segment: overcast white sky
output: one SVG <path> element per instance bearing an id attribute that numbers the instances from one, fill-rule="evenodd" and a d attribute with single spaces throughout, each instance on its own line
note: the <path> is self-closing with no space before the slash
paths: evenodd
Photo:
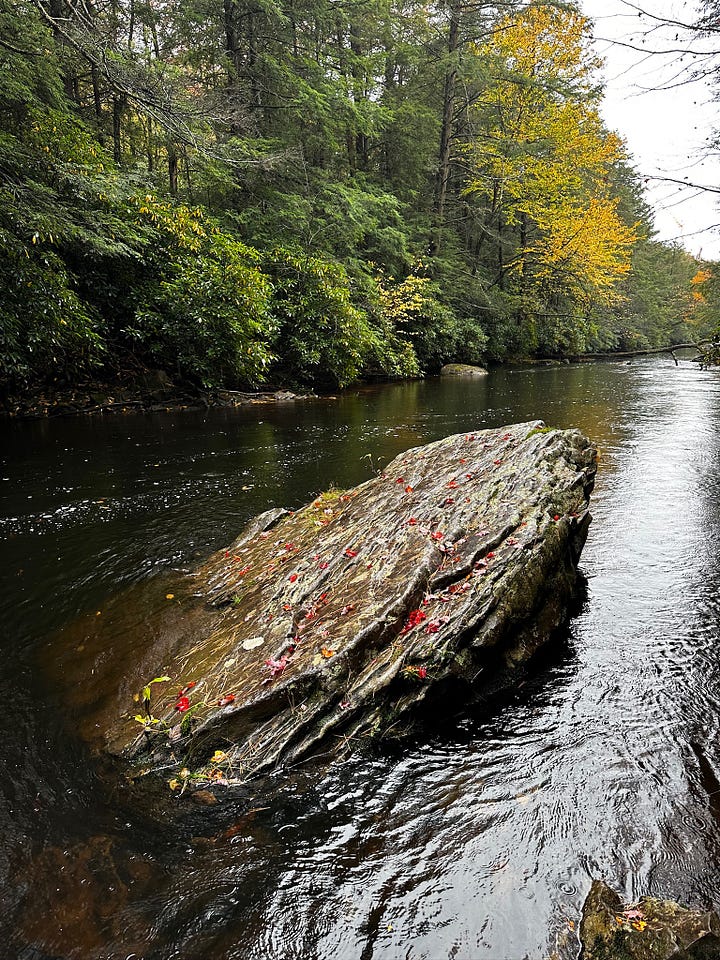
<path id="1" fill-rule="evenodd" d="M 698 55 L 681 57 L 681 53 L 646 54 L 621 45 L 627 44 L 649 50 L 677 50 L 687 46 L 687 35 L 678 27 L 661 25 L 654 17 L 692 23 L 696 15 L 695 3 L 690 0 L 580 0 L 584 13 L 595 21 L 596 48 L 606 62 L 604 70 L 607 88 L 603 112 L 606 124 L 624 137 L 639 172 L 644 176 L 661 176 L 720 187 L 720 157 L 703 159 L 707 153 L 707 139 L 714 127 L 720 127 L 720 102 L 713 102 L 710 86 L 703 81 L 683 83 L 688 77 L 687 68 L 700 67 L 708 60 Z M 694 189 L 650 180 L 647 185 L 648 199 L 655 211 L 655 224 L 661 239 L 677 241 L 696 254 L 720 261 L 720 195 L 702 193 Z M 711 41 L 694 38 L 692 48 L 698 52 L 712 48 Z M 638 16 L 639 8 L 649 15 Z"/>

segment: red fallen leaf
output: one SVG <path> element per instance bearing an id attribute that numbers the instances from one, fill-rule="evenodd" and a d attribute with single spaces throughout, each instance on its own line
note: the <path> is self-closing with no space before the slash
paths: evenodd
<path id="1" fill-rule="evenodd" d="M 327 603 L 328 592 L 323 592 L 319 597 L 317 601 L 318 604 L 322 604 Z"/>
<path id="2" fill-rule="evenodd" d="M 251 568 L 249 567 L 251 566 L 246 566 L 246 567 L 240 570 L 237 575 L 239 576 L 243 576 L 249 572 Z"/>
<path id="3" fill-rule="evenodd" d="M 465 437 L 465 441 L 468 442 L 475 441 L 476 439 L 475 435 L 468 435 Z"/>
<path id="4" fill-rule="evenodd" d="M 411 611 L 407 621 L 401 632 L 403 634 L 410 631 L 414 627 L 418 625 L 427 619 L 427 615 L 424 611 L 417 609 L 418 610 Z"/>
<path id="5" fill-rule="evenodd" d="M 442 540 L 444 538 L 444 534 L 440 531 L 435 531 L 435 532 L 431 534 L 431 539 L 438 541 Z"/>
<path id="6" fill-rule="evenodd" d="M 352 611 L 355 607 L 356 605 L 355 603 L 351 603 L 344 606 L 341 611 L 341 615 L 346 615 Z"/>
<path id="7" fill-rule="evenodd" d="M 556 522 L 560 520 L 560 516 L 556 514 L 556 515 L 553 516 L 553 521 L 557 521 Z"/>
<path id="8" fill-rule="evenodd" d="M 409 493 L 413 492 L 414 488 L 410 485 L 407 485 L 405 488 L 405 493 Z"/>
<path id="9" fill-rule="evenodd" d="M 319 564 L 319 569 L 324 570 L 328 568 L 330 564 L 327 562 L 323 562 Z"/>
<path id="10" fill-rule="evenodd" d="M 448 592 L 453 595 L 464 593 L 471 589 L 470 584 L 466 583 L 460 584 L 451 584 L 449 588 L 448 587 Z"/>
<path id="11" fill-rule="evenodd" d="M 399 477 L 396 479 L 396 483 L 401 484 L 405 482 L 404 478 L 403 477 Z"/>
<path id="12" fill-rule="evenodd" d="M 451 480 L 447 485 L 449 489 L 456 489 L 459 485 L 455 480 Z"/>
<path id="13" fill-rule="evenodd" d="M 286 668 L 288 664 L 288 657 L 284 655 L 277 660 L 273 658 L 270 658 L 265 661 L 265 666 L 267 666 L 272 677 L 279 676 Z"/>
<path id="14" fill-rule="evenodd" d="M 440 624 L 436 621 L 429 621 L 425 628 L 425 633 L 429 634 L 433 634 L 439 632 Z"/>
<path id="15" fill-rule="evenodd" d="M 235 700 L 235 694 L 229 694 L 220 699 L 217 704 L 220 706 L 224 706 L 233 703 Z"/>
<path id="16" fill-rule="evenodd" d="M 373 565 L 372 561 L 367 564 L 367 569 L 372 569 Z"/>
<path id="17" fill-rule="evenodd" d="M 287 551 L 292 551 L 297 549 L 294 543 L 286 543 L 283 548 Z"/>
<path id="18" fill-rule="evenodd" d="M 507 544 L 511 546 L 517 545 L 519 542 L 516 538 L 510 537 L 508 537 L 506 541 Z"/>
<path id="19" fill-rule="evenodd" d="M 511 439 L 512 439 L 512 435 L 510 433 L 506 433 L 502 438 L 503 441 L 507 441 Z"/>
<path id="20" fill-rule="evenodd" d="M 495 557 L 495 553 L 493 552 L 488 552 L 485 556 L 486 559 L 494 559 Z"/>
<path id="21" fill-rule="evenodd" d="M 229 551 L 226 550 L 224 554 L 227 559 L 228 557 L 229 559 L 230 555 Z"/>
<path id="22" fill-rule="evenodd" d="M 289 611 L 292 610 L 292 605 L 290 604 L 284 604 L 283 606 L 283 610 Z"/>
<path id="23" fill-rule="evenodd" d="M 408 525 L 417 525 L 418 522 L 416 518 L 412 517 L 408 520 Z"/>
<path id="24" fill-rule="evenodd" d="M 496 459 L 493 461 L 494 465 L 498 466 L 502 464 L 502 459 Z"/>
<path id="25" fill-rule="evenodd" d="M 463 464 L 467 462 L 466 458 L 460 458 L 458 462 Z"/>
<path id="26" fill-rule="evenodd" d="M 307 620 L 313 619 L 317 616 L 317 612 L 311 608 L 306 612 L 305 617 Z"/>
<path id="27" fill-rule="evenodd" d="M 454 504 L 455 500 L 450 497 L 448 497 L 444 500 L 443 505 L 450 505 Z"/>
<path id="28" fill-rule="evenodd" d="M 340 709 L 344 710 L 348 709 L 351 705 L 351 703 L 349 700 L 345 699 L 339 704 Z"/>
<path id="29" fill-rule="evenodd" d="M 357 556 L 357 551 L 352 550 L 348 548 L 344 552 L 345 556 L 350 557 L 348 558 L 353 558 Z"/>
<path id="30" fill-rule="evenodd" d="M 175 706 L 175 710 L 182 713 L 188 710 L 190 706 L 190 702 L 188 696 L 182 696 L 177 699 Z"/>
<path id="31" fill-rule="evenodd" d="M 289 576 L 288 580 L 292 583 L 296 582 L 298 578 L 297 574 L 294 573 Z"/>
<path id="32" fill-rule="evenodd" d="M 422 680 L 426 679 L 427 675 L 427 670 L 424 666 L 420 666 L 417 670 L 417 674 L 418 678 Z"/>
<path id="33" fill-rule="evenodd" d="M 464 476 L 466 476 L 466 479 L 470 480 L 474 479 L 475 475 L 472 473 L 468 473 Z"/>

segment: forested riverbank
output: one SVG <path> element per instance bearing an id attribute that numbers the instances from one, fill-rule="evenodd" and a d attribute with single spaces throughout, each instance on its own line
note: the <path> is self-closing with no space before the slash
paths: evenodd
<path id="1" fill-rule="evenodd" d="M 480 4 L 310 0 L 279 3 L 203 0 L 157 5 L 139 0 L 77 5 L 60 0 L 0 0 L 0 324 L 0 395 L 4 400 L 99 383 L 119 389 L 155 370 L 187 389 L 334 388 L 365 378 L 402 378 L 437 372 L 444 362 L 501 362 L 514 357 L 557 357 L 695 341 L 713 330 L 714 266 L 653 239 L 650 213 L 622 142 L 600 121 L 598 63 L 590 51 L 591 24 L 572 7 L 518 3 Z"/>

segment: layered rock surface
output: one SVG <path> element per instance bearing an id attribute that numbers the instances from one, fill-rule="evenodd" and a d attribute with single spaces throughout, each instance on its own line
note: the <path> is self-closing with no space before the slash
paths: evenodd
<path id="1" fill-rule="evenodd" d="M 382 474 L 347 492 L 329 491 L 296 513 L 277 509 L 254 519 L 230 547 L 215 554 L 190 576 L 182 606 L 201 605 L 211 612 L 204 634 L 185 638 L 157 664 L 155 675 L 173 678 L 151 686 L 150 720 L 144 730 L 132 716 L 137 706 L 110 732 L 111 751 L 158 766 L 174 759 L 191 770 L 207 770 L 210 779 L 246 778 L 275 766 L 355 742 L 360 737 L 397 729 L 415 706 L 429 700 L 448 714 L 456 705 L 455 693 L 482 687 L 484 671 L 492 665 L 515 662 L 530 655 L 565 618 L 576 578 L 576 566 L 589 526 L 588 500 L 595 476 L 596 451 L 578 431 L 546 430 L 540 421 L 454 436 L 405 452 L 390 463 Z"/>

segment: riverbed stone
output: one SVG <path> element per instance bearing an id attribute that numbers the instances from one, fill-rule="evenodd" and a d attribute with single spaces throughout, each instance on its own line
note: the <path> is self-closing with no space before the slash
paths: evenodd
<path id="1" fill-rule="evenodd" d="M 595 879 L 584 905 L 580 931 L 584 960 L 718 960 L 720 956 L 720 919 L 715 912 L 688 909 L 673 901 L 644 897 L 634 903 L 627 904 L 604 882 Z"/>
<path id="2" fill-rule="evenodd" d="M 206 613 L 202 633 L 180 632 L 177 647 L 160 651 L 152 678 L 171 677 L 151 684 L 150 718 L 144 723 L 137 703 L 108 731 L 108 748 L 149 768 L 179 764 L 173 785 L 180 790 L 185 780 L 228 783 L 319 754 L 334 755 L 376 736 L 400 733 L 420 707 L 437 716 L 450 714 L 462 699 L 483 688 L 486 673 L 527 659 L 566 617 L 576 582 L 576 568 L 590 522 L 588 502 L 596 470 L 596 449 L 579 431 L 547 430 L 541 421 L 451 436 L 400 454 L 379 475 L 348 491 L 330 489 L 298 511 L 271 510 L 252 521 L 235 541 L 200 565 L 172 595 L 172 610 L 189 619 L 200 605 Z"/>
<path id="3" fill-rule="evenodd" d="M 455 363 L 445 365 L 441 368 L 440 375 L 444 377 L 483 377 L 488 375 L 488 371 L 483 367 L 475 365 Z"/>

